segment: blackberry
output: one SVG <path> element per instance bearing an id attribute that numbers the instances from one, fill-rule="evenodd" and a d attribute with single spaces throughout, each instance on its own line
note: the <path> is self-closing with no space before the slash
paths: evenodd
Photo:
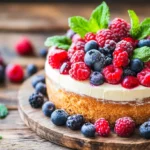
<path id="1" fill-rule="evenodd" d="M 105 58 L 105 66 L 107 66 L 111 64 L 112 64 L 113 58 L 108 56 L 108 54 Z"/>
<path id="2" fill-rule="evenodd" d="M 107 55 L 107 51 L 104 50 L 106 49 L 99 47 L 98 51 L 104 55 Z"/>
<path id="3" fill-rule="evenodd" d="M 31 106 L 31 107 L 35 108 L 39 108 L 42 107 L 42 106 L 44 102 L 44 98 L 42 94 L 35 92 L 37 93 L 33 93 L 29 98 L 29 102 Z"/>
<path id="4" fill-rule="evenodd" d="M 5 80 L 5 69 L 1 64 L 0 66 L 0 83 L 3 83 Z"/>
<path id="5" fill-rule="evenodd" d="M 77 115 L 73 115 L 68 117 L 66 124 L 66 126 L 72 130 L 79 130 L 83 124 L 84 123 L 84 119 L 82 115 L 78 114 Z"/>
<path id="6" fill-rule="evenodd" d="M 128 67 L 129 68 L 125 68 L 123 71 L 123 77 L 128 76 L 136 76 L 136 73 L 133 71 Z"/>

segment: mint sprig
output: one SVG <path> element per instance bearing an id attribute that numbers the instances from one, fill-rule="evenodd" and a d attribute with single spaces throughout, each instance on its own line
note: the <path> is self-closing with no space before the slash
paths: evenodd
<path id="1" fill-rule="evenodd" d="M 0 104 L 0 118 L 5 118 L 8 114 L 8 110 L 6 106 L 2 104 Z"/>
<path id="2" fill-rule="evenodd" d="M 67 50 L 68 50 L 72 42 L 70 41 L 72 40 L 65 36 L 54 36 L 52 37 L 47 38 L 45 42 L 45 46 L 49 47 L 54 46 L 55 46 L 62 49 Z"/>
<path id="3" fill-rule="evenodd" d="M 77 33 L 82 37 L 84 37 L 85 34 L 89 32 L 94 32 L 95 34 L 98 30 L 103 29 L 108 27 L 109 19 L 110 15 L 109 8 L 105 2 L 101 2 L 103 3 L 97 7 L 92 13 L 89 20 L 86 19 L 82 17 L 78 16 L 76 16 L 69 18 L 68 23 L 69 21 L 69 26 L 73 31 Z"/>

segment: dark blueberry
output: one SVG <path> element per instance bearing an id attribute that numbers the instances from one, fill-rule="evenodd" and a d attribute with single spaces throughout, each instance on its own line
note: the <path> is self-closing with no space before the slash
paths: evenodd
<path id="1" fill-rule="evenodd" d="M 72 130 L 77 130 L 81 129 L 81 128 L 84 123 L 84 119 L 82 115 L 78 114 L 77 115 L 73 115 L 68 117 L 66 124 L 66 126 Z"/>
<path id="2" fill-rule="evenodd" d="M 30 76 L 31 76 L 36 73 L 38 69 L 37 70 L 37 66 L 33 64 L 29 64 L 26 69 L 28 78 Z"/>
<path id="3" fill-rule="evenodd" d="M 42 94 L 38 93 L 33 93 L 29 98 L 29 102 L 31 106 L 31 107 L 35 108 L 39 108 L 42 107 L 42 106 L 44 102 L 44 98 Z"/>
<path id="4" fill-rule="evenodd" d="M 105 51 L 105 49 L 100 47 L 99 46 L 98 51 L 104 55 L 107 55 L 107 51 Z"/>
<path id="5" fill-rule="evenodd" d="M 45 83 L 45 77 L 42 75 L 38 75 L 34 77 L 33 76 L 32 82 L 31 80 L 32 83 L 32 85 L 35 89 L 36 84 L 40 82 Z"/>
<path id="6" fill-rule="evenodd" d="M 138 47 L 141 47 L 146 46 L 150 47 L 150 39 L 142 39 L 144 40 L 140 40 L 138 43 Z"/>
<path id="7" fill-rule="evenodd" d="M 47 102 L 46 101 L 42 107 L 42 110 L 45 116 L 50 117 L 52 113 L 55 109 L 55 106 L 52 102 L 48 101 Z"/>
<path id="8" fill-rule="evenodd" d="M 125 68 L 123 71 L 123 75 L 124 77 L 127 76 L 136 76 L 136 73 L 133 71 L 128 67 L 129 68 Z"/>
<path id="9" fill-rule="evenodd" d="M 69 29 L 66 34 L 67 37 L 71 39 L 72 39 L 72 37 L 76 34 L 73 30 Z"/>
<path id="10" fill-rule="evenodd" d="M 47 54 L 48 50 L 45 48 L 44 48 L 39 51 L 39 55 L 44 58 L 48 55 Z"/>
<path id="11" fill-rule="evenodd" d="M 35 88 L 36 92 L 40 93 L 46 96 L 46 84 L 45 84 L 41 82 L 40 82 L 36 84 Z"/>
<path id="12" fill-rule="evenodd" d="M 104 83 L 104 79 L 103 75 L 99 72 L 93 72 L 90 77 L 90 82 L 92 85 L 96 85 L 96 86 L 100 85 Z"/>
<path id="13" fill-rule="evenodd" d="M 148 121 L 144 123 L 140 126 L 139 130 L 140 134 L 140 135 L 146 139 L 150 139 L 150 121 Z"/>
<path id="14" fill-rule="evenodd" d="M 92 40 L 90 41 L 85 44 L 85 49 L 84 47 L 85 52 L 87 52 L 93 49 L 98 49 L 98 43 L 96 41 Z"/>
<path id="15" fill-rule="evenodd" d="M 0 66 L 0 83 L 4 83 L 5 79 L 5 67 L 1 65 Z"/>
<path id="16" fill-rule="evenodd" d="M 130 65 L 131 70 L 137 73 L 138 73 L 143 70 L 144 66 L 144 64 L 141 60 L 136 58 L 136 59 L 131 60 Z"/>
<path id="17" fill-rule="evenodd" d="M 95 135 L 96 130 L 94 125 L 91 123 L 86 123 L 82 126 L 81 131 L 81 133 L 86 137 L 94 137 Z"/>
<path id="18" fill-rule="evenodd" d="M 108 54 L 105 58 L 105 66 L 112 64 L 113 58 L 112 57 L 108 57 Z"/>
<path id="19" fill-rule="evenodd" d="M 58 109 L 54 111 L 51 115 L 51 120 L 53 123 L 54 124 L 58 126 L 62 126 L 66 124 L 67 119 L 68 115 L 67 112 L 61 109 Z"/>

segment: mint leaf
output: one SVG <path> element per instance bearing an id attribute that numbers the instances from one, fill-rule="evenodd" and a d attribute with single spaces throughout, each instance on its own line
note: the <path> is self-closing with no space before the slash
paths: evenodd
<path id="1" fill-rule="evenodd" d="M 132 58 L 137 58 L 143 61 L 143 62 L 147 62 L 150 61 L 150 47 L 144 46 L 145 47 L 138 48 L 134 50 Z"/>
<path id="2" fill-rule="evenodd" d="M 91 31 L 96 32 L 100 29 L 108 28 L 109 18 L 110 20 L 110 15 L 109 8 L 105 2 L 101 2 L 103 3 L 100 5 L 93 11 L 89 20 L 90 27 Z"/>
<path id="3" fill-rule="evenodd" d="M 135 38 L 137 38 L 138 34 L 141 32 L 139 19 L 135 12 L 132 10 L 128 10 L 128 12 L 130 19 L 131 24 L 130 35 Z"/>
<path id="4" fill-rule="evenodd" d="M 0 141 L 2 138 L 2 136 L 0 136 Z"/>
<path id="5" fill-rule="evenodd" d="M 68 50 L 71 44 L 71 39 L 67 38 L 69 37 L 63 36 L 55 36 L 47 38 L 45 42 L 45 46 L 49 47 L 54 46 L 55 46 L 62 49 Z"/>
<path id="6" fill-rule="evenodd" d="M 68 23 L 69 21 L 69 26 L 73 31 L 77 33 L 82 37 L 84 37 L 85 34 L 90 31 L 88 19 L 87 21 L 85 18 L 78 16 L 73 17 L 69 18 Z"/>
<path id="7" fill-rule="evenodd" d="M 5 118 L 8 114 L 8 110 L 5 105 L 1 104 L 0 105 L 0 118 Z"/>

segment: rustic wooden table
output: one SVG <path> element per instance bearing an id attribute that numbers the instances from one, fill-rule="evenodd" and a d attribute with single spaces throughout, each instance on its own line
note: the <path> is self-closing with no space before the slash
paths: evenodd
<path id="1" fill-rule="evenodd" d="M 36 51 L 38 54 L 38 50 L 43 47 L 43 43 L 47 36 L 55 34 L 63 34 L 64 29 L 68 29 L 67 22 L 67 17 L 74 15 L 80 15 L 88 17 L 92 10 L 97 4 L 54 4 L 21 4 L 1 4 L 0 7 L 0 52 L 4 57 L 5 61 L 8 63 L 12 62 L 21 64 L 25 67 L 28 63 L 36 63 L 40 69 L 44 67 L 44 59 L 37 57 L 18 57 L 14 52 L 14 44 L 20 37 L 25 36 L 29 37 L 35 46 Z M 0 103 L 5 103 L 9 110 L 9 115 L 4 119 L 0 121 L 0 134 L 3 138 L 0 142 L 0 150 L 36 150 L 40 149 L 47 150 L 67 150 L 67 148 L 60 147 L 53 144 L 45 140 L 40 138 L 27 127 L 21 120 L 18 113 L 17 108 L 17 92 L 21 84 L 14 84 L 8 82 L 4 85 L 0 85 Z M 135 3 L 131 5 L 131 4 L 118 4 L 111 4 L 110 6 L 112 14 L 111 17 L 121 17 L 128 20 L 127 10 L 128 8 L 136 10 L 142 20 L 146 16 L 150 16 L 149 8 L 149 4 L 145 5 L 144 3 L 140 4 Z"/>

